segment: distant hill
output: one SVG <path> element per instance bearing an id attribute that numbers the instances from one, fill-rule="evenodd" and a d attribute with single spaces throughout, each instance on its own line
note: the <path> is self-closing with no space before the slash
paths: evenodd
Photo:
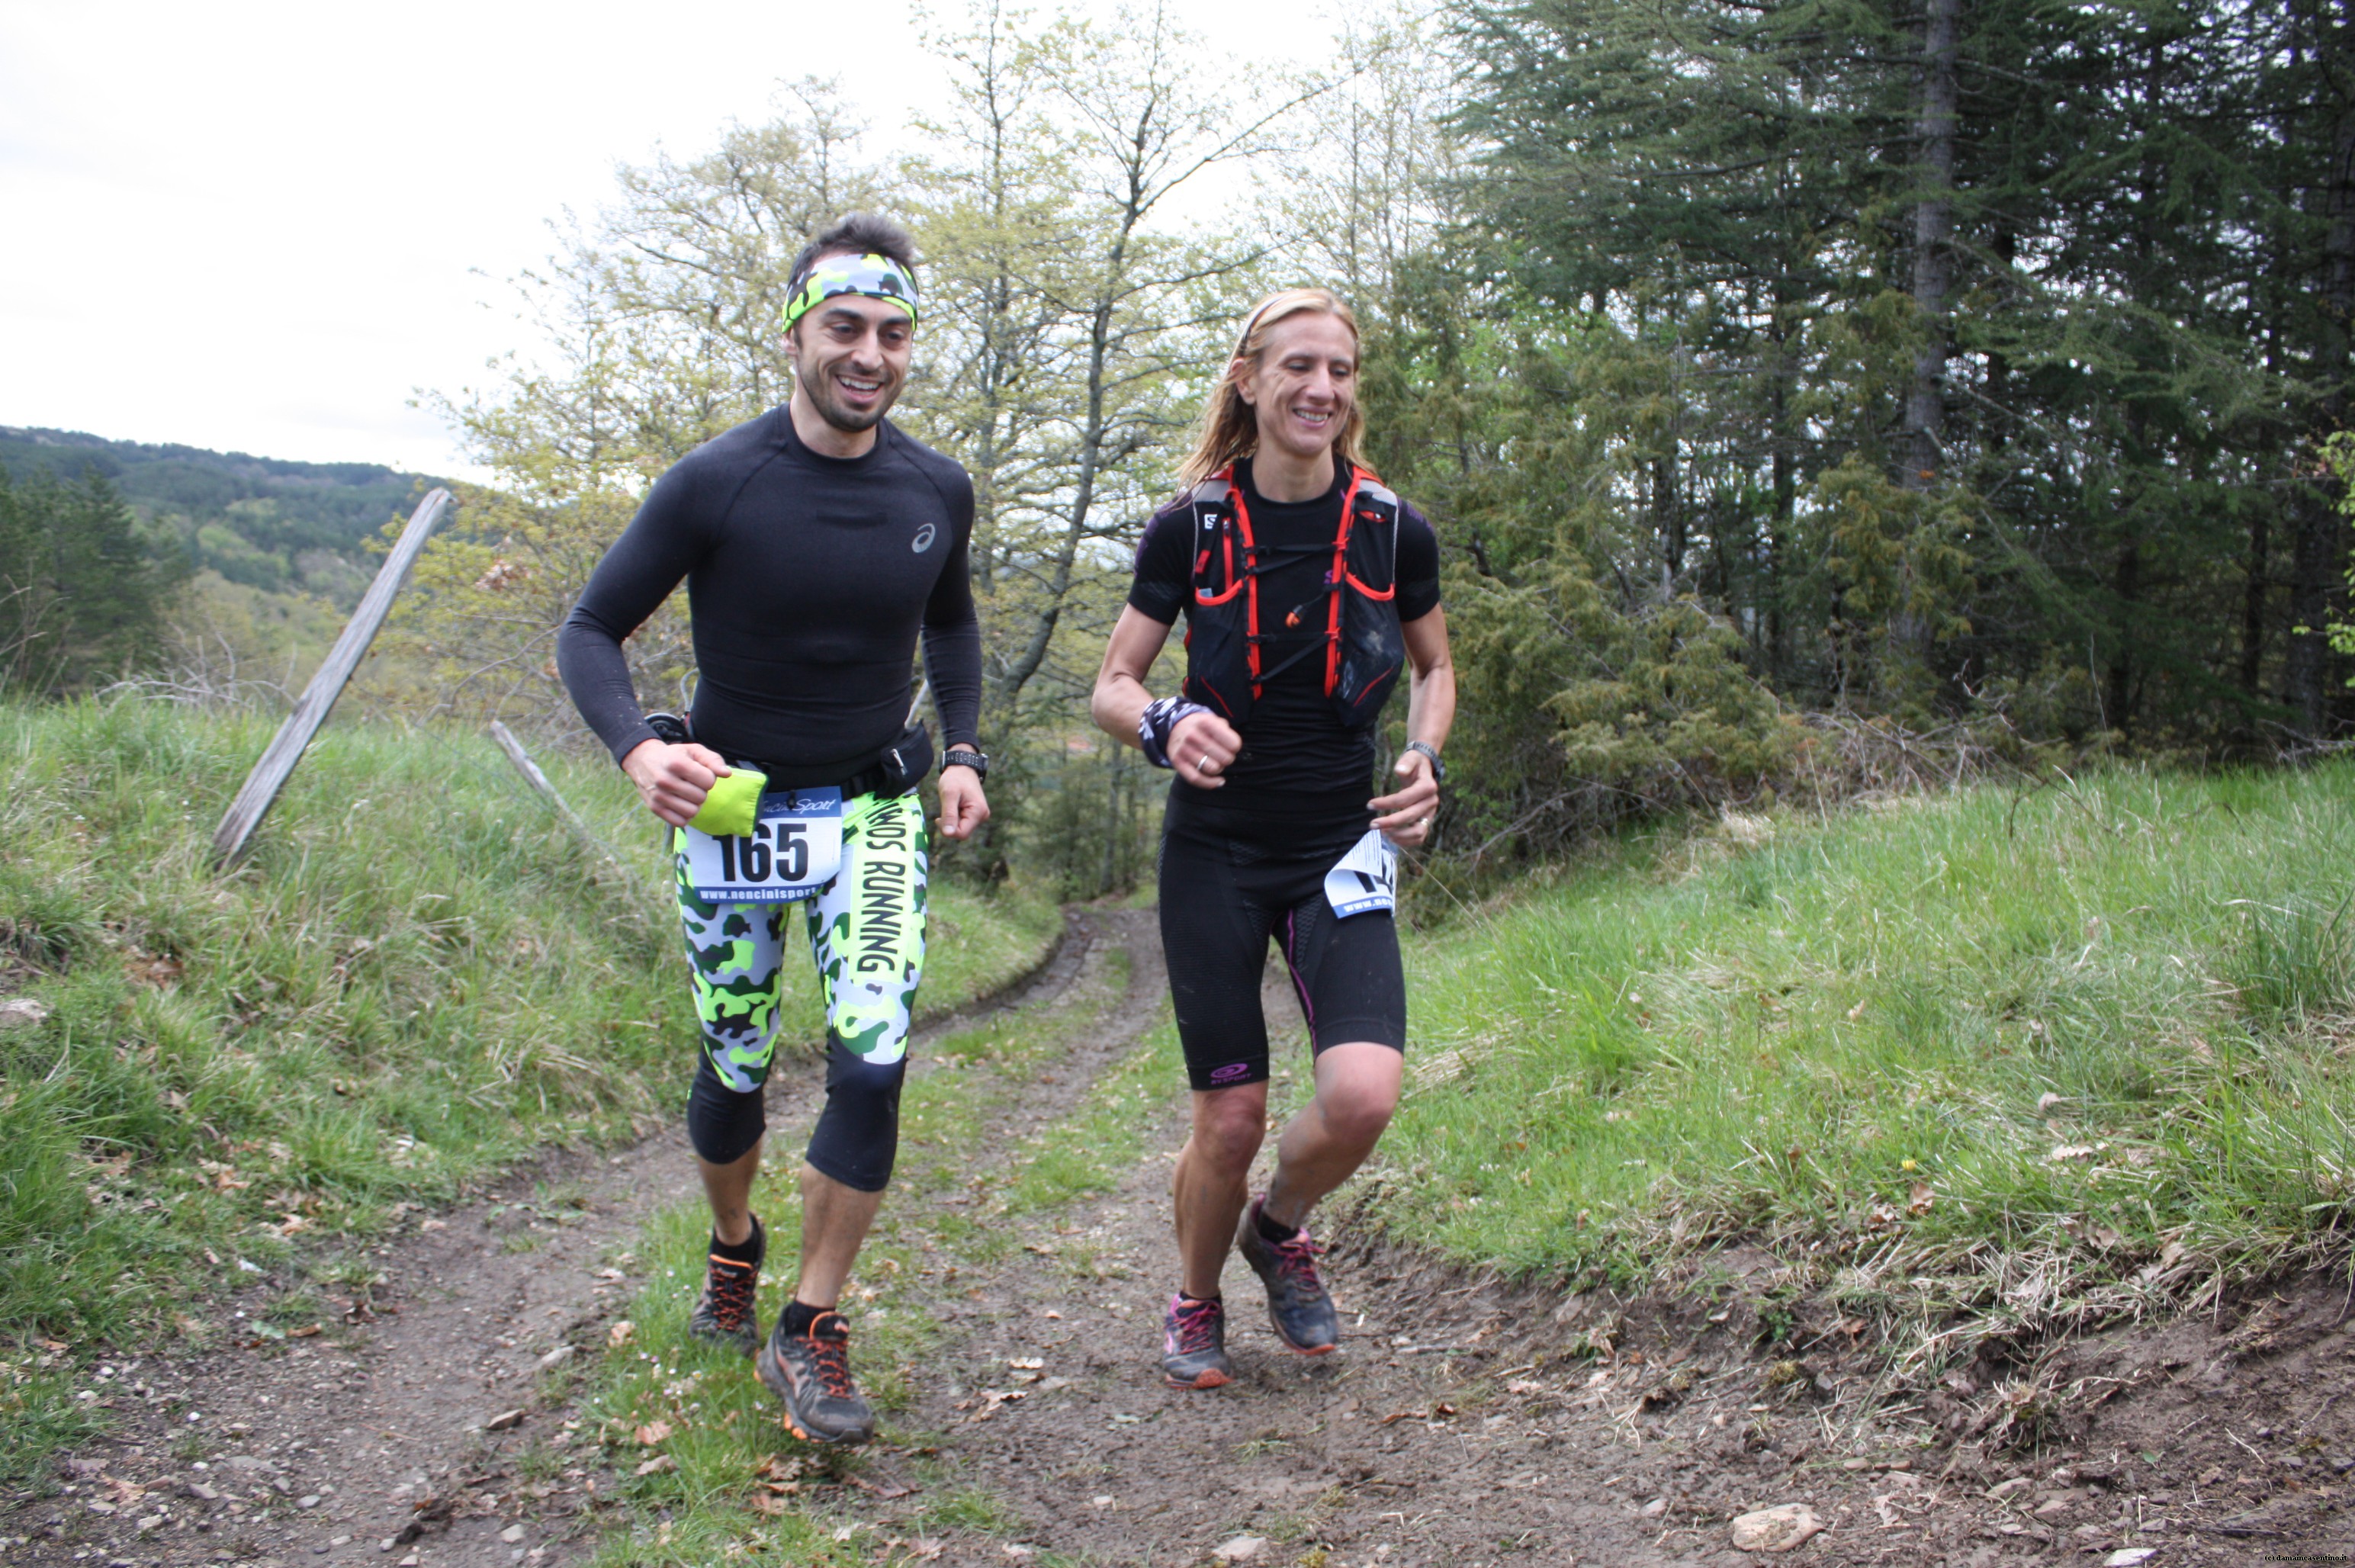
<path id="1" fill-rule="evenodd" d="M 0 466 L 20 480 L 45 469 L 68 481 L 91 471 L 111 480 L 143 517 L 174 528 L 185 539 L 198 567 L 210 567 L 229 581 L 269 592 L 307 591 L 348 606 L 373 573 L 360 545 L 394 516 L 406 514 L 422 491 L 444 481 L 368 464 L 313 464 L 177 445 L 113 441 L 83 432 L 0 425 Z"/>

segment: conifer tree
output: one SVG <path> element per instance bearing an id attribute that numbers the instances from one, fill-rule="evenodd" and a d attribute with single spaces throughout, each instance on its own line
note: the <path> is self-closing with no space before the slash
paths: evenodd
<path id="1" fill-rule="evenodd" d="M 87 691 L 104 682 L 152 669 L 163 656 L 171 603 L 191 571 L 185 549 L 176 540 L 148 537 L 111 482 L 92 473 L 69 484 L 44 471 L 19 484 L 0 468 L 0 688 L 42 697 Z"/>

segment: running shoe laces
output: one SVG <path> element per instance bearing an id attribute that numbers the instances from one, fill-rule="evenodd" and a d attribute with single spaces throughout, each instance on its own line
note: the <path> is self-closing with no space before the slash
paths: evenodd
<path id="1" fill-rule="evenodd" d="M 1217 1347 L 1223 1305 L 1216 1299 L 1193 1299 L 1180 1296 L 1174 1299 L 1168 1316 L 1164 1345 L 1167 1356 L 1191 1356 Z"/>
<path id="2" fill-rule="evenodd" d="M 1315 1257 L 1322 1250 L 1305 1229 L 1296 1231 L 1292 1237 L 1283 1242 L 1269 1243 L 1277 1270 L 1289 1285 L 1306 1294 L 1319 1296 L 1325 1293 L 1315 1265 Z"/>
<path id="3" fill-rule="evenodd" d="M 809 1347 L 809 1362 L 826 1398 L 849 1401 L 859 1397 L 850 1371 L 847 1356 L 848 1331 L 846 1321 L 836 1312 L 823 1313 L 812 1325 L 807 1337 Z"/>
<path id="4" fill-rule="evenodd" d="M 689 1320 L 688 1332 L 696 1339 L 731 1349 L 749 1356 L 757 1352 L 762 1338 L 757 1317 L 756 1300 L 765 1239 L 756 1223 L 749 1258 L 732 1257 L 719 1251 L 717 1242 L 708 1256 L 705 1282 Z"/>
<path id="5" fill-rule="evenodd" d="M 709 1285 L 712 1317 L 722 1328 L 732 1330 L 750 1318 L 754 1307 L 759 1275 L 755 1265 L 711 1254 Z"/>

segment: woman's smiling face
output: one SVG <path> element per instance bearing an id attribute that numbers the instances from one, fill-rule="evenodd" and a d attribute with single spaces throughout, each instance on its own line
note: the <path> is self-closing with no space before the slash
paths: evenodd
<path id="1" fill-rule="evenodd" d="M 1280 453 L 1298 460 L 1313 460 L 1329 448 L 1344 428 L 1355 399 L 1358 346 L 1354 332 L 1338 317 L 1318 311 L 1300 311 L 1269 326 L 1258 364 L 1240 371 L 1236 384 L 1240 397 L 1254 410 L 1261 451 Z"/>

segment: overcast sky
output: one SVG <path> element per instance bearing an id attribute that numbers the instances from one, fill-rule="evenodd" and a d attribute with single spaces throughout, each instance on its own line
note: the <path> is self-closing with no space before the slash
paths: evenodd
<path id="1" fill-rule="evenodd" d="M 307 4 L 117 5 L 100 0 L 0 0 L 0 421 L 318 461 L 363 460 L 446 475 L 461 471 L 453 440 L 416 394 L 484 384 L 487 358 L 529 343 L 505 281 L 550 251 L 549 219 L 603 202 L 617 164 L 704 151 L 726 121 L 769 118 L 783 79 L 834 75 L 867 119 L 876 151 L 904 145 L 909 108 L 936 94 L 940 79 L 911 41 L 910 0 L 865 0 L 840 12 L 815 0 L 673 0 L 669 5 L 425 0 L 372 10 Z M 1323 5 L 1187 0 L 1186 21 L 1218 44 L 1273 51 L 1278 68 L 1322 55 L 1332 28 Z M 1076 11 L 1112 14 L 1114 0 L 1077 0 Z M 855 16 L 856 31 L 824 18 Z"/>

